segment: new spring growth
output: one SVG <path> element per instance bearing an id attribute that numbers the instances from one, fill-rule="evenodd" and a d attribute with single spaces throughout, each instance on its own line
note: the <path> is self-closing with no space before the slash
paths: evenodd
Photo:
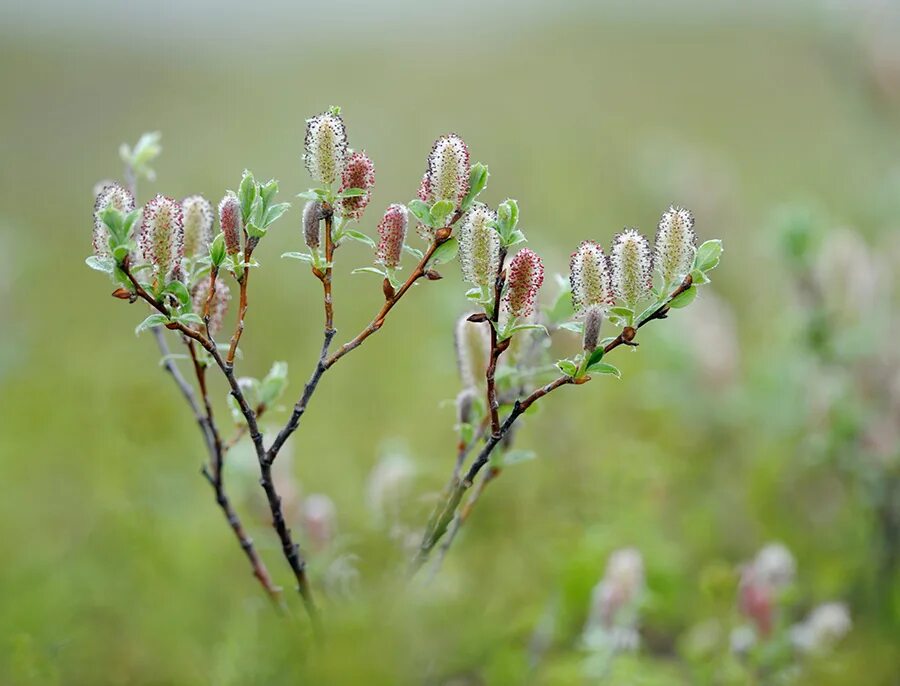
<path id="1" fill-rule="evenodd" d="M 317 200 L 310 200 L 305 205 L 302 214 L 303 233 L 304 241 L 309 248 L 314 251 L 319 248 L 321 240 L 321 221 L 323 217 L 323 210 L 322 203 Z"/>
<path id="2" fill-rule="evenodd" d="M 216 279 L 215 284 L 215 291 L 210 302 L 209 315 L 209 331 L 214 338 L 222 329 L 231 296 L 230 289 L 222 279 Z M 203 277 L 194 287 L 191 292 L 193 312 L 202 318 L 209 292 L 209 279 Z M 196 323 L 195 328 L 200 331 L 201 325 Z"/>
<path id="3" fill-rule="evenodd" d="M 530 249 L 524 248 L 517 253 L 510 263 L 507 277 L 508 287 L 503 303 L 506 311 L 512 318 L 525 318 L 532 314 L 537 293 L 543 283 L 544 271 L 540 257 Z"/>
<path id="4" fill-rule="evenodd" d="M 307 120 L 307 130 L 305 140 L 304 162 L 311 176 L 325 186 L 332 186 L 343 171 L 348 145 L 346 133 L 343 121 L 337 110 L 332 109 Z"/>
<path id="5" fill-rule="evenodd" d="M 651 296 L 652 284 L 652 259 L 650 245 L 646 238 L 635 229 L 627 229 L 615 236 L 611 252 L 612 282 L 615 295 L 625 306 L 634 309 Z"/>
<path id="6" fill-rule="evenodd" d="M 583 348 L 586 352 L 591 353 L 598 347 L 599 335 L 603 319 L 603 309 L 598 305 L 590 305 L 583 311 Z"/>
<path id="7" fill-rule="evenodd" d="M 399 267 L 408 225 L 408 212 L 406 206 L 399 204 L 392 204 L 387 209 L 378 226 L 379 241 L 376 249 L 377 257 L 376 261 L 388 269 L 395 269 Z"/>
<path id="8" fill-rule="evenodd" d="M 591 306 L 597 306 L 604 307 L 610 305 L 613 301 L 611 282 L 607 261 L 601 246 L 597 243 L 592 241 L 584 241 L 572 255 L 570 261 L 570 282 L 574 307 L 578 315 L 583 315 L 586 309 Z"/>
<path id="9" fill-rule="evenodd" d="M 359 189 L 366 191 L 361 195 L 341 198 L 339 202 L 339 215 L 348 220 L 359 220 L 370 201 L 372 189 L 375 183 L 374 164 L 365 152 L 352 152 L 346 161 L 341 177 L 339 192 L 343 192 L 349 189 Z"/>
<path id="10" fill-rule="evenodd" d="M 208 251 L 212 235 L 213 216 L 212 206 L 206 199 L 199 195 L 195 195 L 184 199 L 182 203 L 182 208 L 184 228 L 184 253 L 191 258 L 205 255 Z"/>
<path id="11" fill-rule="evenodd" d="M 158 195 L 145 205 L 143 212 L 140 233 L 140 245 L 144 258 L 152 264 L 156 275 L 163 280 L 179 266 L 184 253 L 184 233 L 182 209 L 181 204 L 166 196 Z"/>
<path id="12" fill-rule="evenodd" d="M 459 374 L 463 387 L 475 387 L 484 381 L 490 353 L 491 343 L 488 329 L 484 324 L 469 322 L 469 317 L 477 313 L 469 312 L 460 317 L 456 324 L 454 332 L 454 342 Z"/>
<path id="13" fill-rule="evenodd" d="M 243 231 L 241 204 L 237 196 L 229 190 L 219 203 L 218 211 L 220 223 L 223 234 L 227 255 L 237 255 L 241 249 L 241 235 Z"/>
<path id="14" fill-rule="evenodd" d="M 134 198 L 128 190 L 116 183 L 111 183 L 104 186 L 96 196 L 94 208 L 94 228 L 92 238 L 93 252 L 98 257 L 107 257 L 111 255 L 109 245 L 110 236 L 108 228 L 101 218 L 101 213 L 110 206 L 117 209 L 124 215 L 134 210 L 135 206 Z"/>
<path id="15" fill-rule="evenodd" d="M 469 191 L 470 174 L 469 153 L 466 145 L 460 137 L 452 133 L 440 137 L 436 140 L 428 157 L 426 171 L 419 190 L 419 198 L 430 205 L 443 200 L 450 202 L 455 209 L 459 208 Z"/>
<path id="16" fill-rule="evenodd" d="M 656 267 L 667 286 L 681 279 L 690 272 L 695 252 L 696 236 L 693 229 L 694 219 L 690 211 L 676 206 L 672 206 L 661 216 L 655 241 L 655 257 Z"/>
<path id="17" fill-rule="evenodd" d="M 495 212 L 482 203 L 476 203 L 464 216 L 459 232 L 459 256 L 464 277 L 469 282 L 486 290 L 493 286 L 496 279 L 499 266 L 500 236 L 494 226 L 498 218 Z"/>

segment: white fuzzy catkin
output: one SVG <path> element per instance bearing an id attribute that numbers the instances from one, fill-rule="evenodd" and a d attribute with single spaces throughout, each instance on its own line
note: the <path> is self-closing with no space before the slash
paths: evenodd
<path id="1" fill-rule="evenodd" d="M 626 229 L 615 237 L 611 252 L 612 282 L 615 295 L 625 306 L 633 309 L 650 297 L 652 289 L 652 259 L 649 241 L 635 229 Z"/>
<path id="2" fill-rule="evenodd" d="M 667 287 L 680 280 L 690 272 L 694 257 L 696 238 L 693 228 L 694 222 L 693 216 L 689 210 L 672 205 L 660 218 L 655 241 L 655 259 L 656 267 Z"/>
<path id="3" fill-rule="evenodd" d="M 613 300 L 610 275 L 607 260 L 602 248 L 598 243 L 591 241 L 583 241 L 572 255 L 570 261 L 570 283 L 574 308 L 577 315 L 583 315 L 586 308 L 593 306 L 608 307 Z"/>
<path id="4" fill-rule="evenodd" d="M 330 112 L 326 112 L 307 120 L 307 131 L 305 139 L 305 148 L 304 161 L 311 176 L 318 181 L 327 186 L 332 185 L 340 176 L 343 170 L 348 147 L 348 142 L 343 121 L 340 115 Z"/>
<path id="5" fill-rule="evenodd" d="M 199 195 L 195 195 L 185 198 L 182 202 L 182 208 L 184 228 L 184 250 L 186 255 L 190 257 L 201 257 L 207 253 L 212 236 L 213 214 L 212 206 L 206 199 Z"/>
<path id="6" fill-rule="evenodd" d="M 492 287 L 496 279 L 499 265 L 500 239 L 499 234 L 492 224 L 497 220 L 497 214 L 483 203 L 476 203 L 464 216 L 458 233 L 460 262 L 464 278 L 474 285 L 488 289 Z"/>
<path id="7" fill-rule="evenodd" d="M 109 231 L 100 216 L 105 208 L 112 207 L 126 215 L 135 209 L 134 197 L 129 191 L 117 183 L 111 182 L 102 187 L 97 194 L 94 207 L 94 227 L 92 241 L 94 254 L 99 257 L 110 257 L 109 242 Z"/>

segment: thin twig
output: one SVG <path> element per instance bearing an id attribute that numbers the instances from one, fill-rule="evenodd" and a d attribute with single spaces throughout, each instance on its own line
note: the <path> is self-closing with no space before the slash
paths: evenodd
<path id="1" fill-rule="evenodd" d="M 486 398 L 491 420 L 491 433 L 496 436 L 500 431 L 499 408 L 499 402 L 497 398 L 495 378 L 496 370 L 499 359 L 503 352 L 509 345 L 509 338 L 502 343 L 498 343 L 497 327 L 499 322 L 500 307 L 503 288 L 505 281 L 504 264 L 507 252 L 505 247 L 501 247 L 499 253 L 498 268 L 494 283 L 493 307 L 488 323 L 490 327 L 490 357 L 486 372 Z"/>

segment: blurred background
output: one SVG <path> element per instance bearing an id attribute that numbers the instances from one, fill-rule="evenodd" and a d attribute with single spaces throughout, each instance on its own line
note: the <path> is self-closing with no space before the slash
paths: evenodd
<path id="1" fill-rule="evenodd" d="M 897 349 L 900 185 L 900 16 L 892 2 L 453 2 L 134 2 L 0 2 L 0 507 L 0 682 L 7 684 L 640 684 L 900 684 L 900 381 Z M 122 173 L 117 147 L 147 131 L 163 132 L 156 182 L 142 184 L 139 196 L 203 194 L 214 202 L 250 167 L 259 178 L 278 177 L 285 200 L 311 185 L 300 159 L 306 117 L 341 104 L 352 147 L 366 150 L 376 164 L 377 186 L 363 229 L 371 234 L 384 206 L 413 198 L 433 139 L 455 130 L 492 172 L 486 202 L 519 198 L 522 225 L 550 273 L 566 273 L 570 251 L 585 237 L 605 243 L 626 224 L 652 234 L 661 212 L 673 201 L 693 209 L 699 237 L 724 239 L 723 262 L 696 304 L 642 331 L 639 350 L 615 352 L 624 376 L 562 391 L 524 422 L 516 445 L 536 452 L 492 485 L 431 585 L 406 583 L 406 542 L 421 526 L 455 459 L 452 399 L 458 390 L 451 330 L 467 304 L 457 267 L 409 294 L 379 334 L 326 376 L 278 473 L 293 528 L 311 555 L 313 583 L 323 604 L 328 640 L 316 645 L 297 599 L 282 617 L 267 603 L 198 471 L 205 452 L 195 424 L 160 365 L 152 337 L 132 334 L 145 309 L 109 298 L 110 282 L 83 264 L 90 251 L 94 184 Z M 320 286 L 302 265 L 278 256 L 302 246 L 296 205 L 261 244 L 238 372 L 261 378 L 275 359 L 289 362 L 288 407 L 311 369 L 321 340 Z M 375 277 L 349 273 L 372 259 L 365 245 L 344 248 L 334 278 L 339 342 L 366 324 L 383 299 Z M 291 588 L 245 446 L 228 466 L 233 497 L 278 583 Z M 227 417 L 224 383 L 212 387 L 220 417 Z M 267 427 L 284 422 L 283 410 L 269 413 Z M 560 337 L 560 357 L 579 344 Z"/>

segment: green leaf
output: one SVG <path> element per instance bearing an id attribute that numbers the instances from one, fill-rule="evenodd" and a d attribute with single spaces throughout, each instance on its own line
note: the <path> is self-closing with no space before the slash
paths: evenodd
<path id="1" fill-rule="evenodd" d="M 86 258 L 85 261 L 86 265 L 92 269 L 106 273 L 111 274 L 115 265 L 113 260 L 107 257 L 100 257 L 93 255 Z"/>
<path id="2" fill-rule="evenodd" d="M 443 227 L 447 224 L 447 219 L 455 209 L 454 204 L 448 200 L 438 200 L 430 209 L 430 214 L 434 225 Z"/>
<path id="3" fill-rule="evenodd" d="M 611 375 L 621 379 L 621 373 L 618 368 L 610 364 L 603 362 L 599 362 L 588 366 L 585 372 L 589 374 L 606 375 Z"/>
<path id="4" fill-rule="evenodd" d="M 351 239 L 365 244 L 373 248 L 375 247 L 375 241 L 370 237 L 361 231 L 350 229 L 345 229 L 343 233 Z"/>
<path id="5" fill-rule="evenodd" d="M 455 237 L 451 237 L 446 241 L 436 248 L 428 263 L 430 265 L 437 265 L 449 262 L 456 257 L 458 250 L 458 242 Z"/>
<path id="6" fill-rule="evenodd" d="M 286 388 L 288 383 L 288 366 L 286 362 L 274 362 L 268 374 L 262 381 L 260 388 L 260 401 L 267 406 L 271 406 L 282 394 Z"/>
<path id="7" fill-rule="evenodd" d="M 364 273 L 373 273 L 378 275 L 384 278 L 386 275 L 382 270 L 372 267 L 363 267 L 352 270 L 351 274 Z"/>
<path id="8" fill-rule="evenodd" d="M 345 198 L 360 197 L 365 195 L 368 191 L 362 188 L 349 188 L 337 194 L 336 198 Z"/>
<path id="9" fill-rule="evenodd" d="M 239 188 L 238 196 L 241 206 L 243 222 L 246 224 L 250 217 L 251 211 L 258 195 L 258 188 L 252 173 L 248 170 L 244 170 L 241 182 Z"/>
<path id="10" fill-rule="evenodd" d="M 403 248 L 404 251 L 415 257 L 420 261 L 424 255 L 422 251 L 416 248 L 404 243 Z"/>
<path id="11" fill-rule="evenodd" d="M 570 287 L 567 280 L 561 283 L 561 289 L 552 305 L 544 310 L 545 315 L 550 323 L 562 322 L 571 319 L 574 315 L 574 306 L 572 300 Z"/>
<path id="12" fill-rule="evenodd" d="M 698 269 L 703 272 L 709 271 L 715 268 L 718 264 L 723 250 L 722 241 L 719 239 L 712 239 L 704 242 L 696 251 L 693 265 L 694 269 Z"/>
<path id="13" fill-rule="evenodd" d="M 220 267 L 225 259 L 226 255 L 226 250 L 224 240 L 224 233 L 220 232 L 214 239 L 210 245 L 209 253 L 211 263 L 217 267 Z"/>
<path id="14" fill-rule="evenodd" d="M 557 325 L 557 328 L 562 329 L 576 333 L 580 335 L 583 334 L 583 330 L 584 326 L 583 322 L 579 321 L 567 321 L 569 322 L 564 322 Z"/>
<path id="15" fill-rule="evenodd" d="M 578 367 L 572 360 L 568 359 L 562 359 L 557 362 L 556 365 L 564 375 L 574 377 L 578 371 Z"/>
<path id="16" fill-rule="evenodd" d="M 173 281 L 165 286 L 164 292 L 174 295 L 179 302 L 181 306 L 187 306 L 191 301 L 191 297 L 186 285 L 178 281 Z"/>
<path id="17" fill-rule="evenodd" d="M 598 346 L 589 356 L 587 360 L 586 366 L 588 368 L 597 363 L 602 359 L 605 353 L 603 347 Z"/>
<path id="18" fill-rule="evenodd" d="M 286 203 L 280 203 L 270 206 L 266 211 L 264 221 L 264 226 L 268 227 L 271 224 L 278 219 L 291 207 L 290 203 L 284 202 Z"/>
<path id="19" fill-rule="evenodd" d="M 142 212 L 141 207 L 132 211 L 126 215 L 123 221 L 123 236 L 127 238 L 130 234 L 133 226 L 135 222 Z"/>
<path id="20" fill-rule="evenodd" d="M 135 329 L 135 334 L 137 335 L 151 328 L 169 323 L 169 319 L 167 316 L 160 313 L 154 313 L 145 318 Z"/>
<path id="21" fill-rule="evenodd" d="M 627 319 L 633 317 L 634 313 L 633 309 L 627 307 L 618 306 L 610 308 L 610 313 Z"/>
<path id="22" fill-rule="evenodd" d="M 257 226 L 253 221 L 246 223 L 245 229 L 249 237 L 258 238 L 264 237 L 267 232 L 266 228 Z"/>
<path id="23" fill-rule="evenodd" d="M 476 198 L 487 186 L 489 175 L 488 167 L 482 163 L 476 162 L 470 169 L 469 190 L 461 205 L 461 209 L 465 211 L 469 209 Z"/>
<path id="24" fill-rule="evenodd" d="M 117 264 L 122 264 L 127 256 L 129 255 L 130 249 L 129 245 L 125 244 L 117 245 L 113 250 L 113 257 Z"/>
<path id="25" fill-rule="evenodd" d="M 690 304 L 696 298 L 697 292 L 696 286 L 692 286 L 677 296 L 669 303 L 669 307 L 676 309 L 684 308 Z"/>
<path id="26" fill-rule="evenodd" d="M 191 324 L 201 325 L 204 323 L 201 317 L 194 313 L 190 312 L 179 315 L 176 319 L 179 322 L 186 325 Z"/>
<path id="27" fill-rule="evenodd" d="M 279 188 L 277 180 L 271 178 L 269 181 L 259 186 L 259 195 L 262 201 L 263 208 L 269 208 L 271 201 L 277 193 Z"/>
<path id="28" fill-rule="evenodd" d="M 705 272 L 698 269 L 694 269 L 691 273 L 692 283 L 694 285 L 703 285 L 709 283 L 710 279 L 706 276 Z"/>
<path id="29" fill-rule="evenodd" d="M 297 259 L 306 262 L 311 263 L 315 262 L 314 261 L 313 257 L 309 254 L 301 252 L 286 252 L 281 255 L 282 258 L 286 258 Z"/>
<path id="30" fill-rule="evenodd" d="M 520 242 L 525 238 L 521 231 L 516 231 L 519 217 L 519 208 L 516 200 L 512 199 L 508 199 L 499 205 L 498 210 L 499 225 L 498 228 L 501 238 L 502 244 L 507 247 L 514 244 L 513 241 Z"/>
<path id="31" fill-rule="evenodd" d="M 318 191 L 320 189 L 311 189 L 306 191 L 296 194 L 296 197 L 306 200 L 318 200 L 322 197 Z"/>
<path id="32" fill-rule="evenodd" d="M 418 221 L 427 226 L 433 227 L 434 225 L 428 205 L 419 199 L 415 199 L 410 201 L 407 205 L 408 208 L 418 220 Z"/>

